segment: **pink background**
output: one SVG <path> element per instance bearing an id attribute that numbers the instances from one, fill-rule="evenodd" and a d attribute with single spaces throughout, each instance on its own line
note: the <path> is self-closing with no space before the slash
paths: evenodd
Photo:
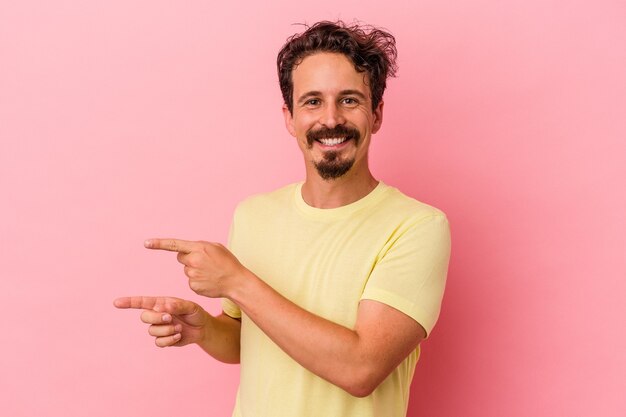
<path id="1" fill-rule="evenodd" d="M 437 329 L 425 344 L 412 389 L 409 416 L 626 416 L 626 340 L 625 331 L 626 257 L 626 3 L 618 1 L 478 1 L 456 2 L 414 1 L 320 1 L 231 2 L 141 0 L 96 2 L 19 0 L 0 2 L 0 303 L 3 315 L 0 337 L 0 415 L 5 416 L 230 416 L 239 368 L 216 363 L 196 348 L 157 349 L 134 311 L 115 311 L 110 301 L 120 295 L 174 295 L 198 301 L 215 314 L 219 303 L 192 294 L 172 254 L 148 252 L 141 245 L 148 236 L 225 241 L 233 207 L 243 197 L 301 179 L 304 171 L 298 148 L 283 126 L 274 61 L 285 38 L 302 28 L 291 23 L 340 18 L 357 19 L 388 28 L 398 39 L 400 73 L 388 86 L 384 127 L 374 139 L 371 162 L 376 177 L 448 212 L 453 231 L 453 252 L 444 307 Z"/>

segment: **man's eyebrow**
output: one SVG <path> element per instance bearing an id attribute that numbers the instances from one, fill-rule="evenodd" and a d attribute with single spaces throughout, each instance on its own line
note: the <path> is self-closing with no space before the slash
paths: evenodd
<path id="1" fill-rule="evenodd" d="M 342 90 L 339 94 L 343 96 L 348 95 L 355 95 L 359 97 L 364 100 L 368 99 L 367 98 L 361 91 L 357 90 L 352 90 L 348 89 L 350 90 Z"/>
<path id="2" fill-rule="evenodd" d="M 357 96 L 363 100 L 367 100 L 367 98 L 361 91 L 352 89 L 348 89 L 346 90 L 342 90 L 339 94 L 340 96 L 353 95 Z M 307 99 L 311 97 L 315 97 L 322 96 L 322 93 L 319 91 L 310 91 L 303 94 L 298 98 L 297 103 L 302 103 Z"/>

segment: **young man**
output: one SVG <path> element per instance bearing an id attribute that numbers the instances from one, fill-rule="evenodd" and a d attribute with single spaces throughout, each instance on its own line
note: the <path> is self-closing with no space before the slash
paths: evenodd
<path id="1" fill-rule="evenodd" d="M 278 55 L 279 79 L 285 102 L 283 109 L 286 126 L 302 150 L 306 171 L 306 181 L 243 201 L 235 212 L 228 249 L 216 243 L 163 239 L 145 241 L 148 248 L 176 251 L 192 290 L 207 297 L 223 297 L 223 314 L 214 318 L 193 302 L 170 297 L 126 297 L 115 300 L 116 307 L 144 309 L 141 316 L 160 347 L 196 343 L 217 360 L 241 364 L 241 381 L 233 415 L 246 417 L 309 416 L 405 416 L 407 408 L 410 384 L 419 354 L 419 343 L 430 333 L 438 317 L 446 277 L 450 246 L 448 223 L 443 212 L 412 199 L 375 179 L 368 168 L 368 153 L 371 136 L 381 128 L 386 77 L 394 75 L 396 51 L 393 37 L 382 30 L 322 21 L 289 39 Z"/>

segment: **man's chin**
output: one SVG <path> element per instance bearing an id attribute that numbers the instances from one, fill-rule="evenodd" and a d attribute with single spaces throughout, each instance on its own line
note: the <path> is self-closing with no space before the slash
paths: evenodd
<path id="1" fill-rule="evenodd" d="M 331 162 L 324 160 L 316 163 L 315 166 L 320 177 L 325 180 L 335 180 L 340 178 L 347 174 L 353 166 L 355 161 L 353 159 L 345 161 L 339 161 L 335 160 Z"/>

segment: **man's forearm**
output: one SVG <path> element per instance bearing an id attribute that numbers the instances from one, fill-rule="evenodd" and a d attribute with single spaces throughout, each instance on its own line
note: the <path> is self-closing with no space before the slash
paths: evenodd
<path id="1" fill-rule="evenodd" d="M 388 371 L 382 370 L 377 360 L 377 352 L 369 351 L 367 345 L 363 343 L 357 332 L 317 316 L 301 308 L 282 296 L 249 271 L 245 271 L 244 276 L 233 288 L 229 296 L 256 325 L 282 349 L 295 360 L 310 371 L 356 396 L 368 395 L 387 375 Z"/>
<path id="2" fill-rule="evenodd" d="M 208 242 L 192 242 L 173 239 L 153 239 L 146 242 L 146 246 L 153 249 L 171 250 L 179 253 L 178 260 L 185 265 L 185 274 L 189 277 L 189 287 L 198 294 L 213 298 L 225 297 L 231 299 L 271 339 L 284 351 L 305 368 L 356 396 L 368 395 L 413 351 L 426 334 L 417 321 L 398 310 L 383 303 L 371 300 L 362 300 L 359 304 L 354 330 L 347 328 L 315 315 L 303 309 L 282 296 L 239 262 L 235 256 L 222 245 Z M 221 362 L 239 362 L 240 322 L 224 315 L 212 317 L 205 312 L 208 322 L 202 323 L 202 334 L 193 341 Z"/>
<path id="3" fill-rule="evenodd" d="M 203 337 L 197 343 L 203 350 L 216 359 L 225 363 L 240 363 L 240 332 L 241 322 L 224 314 L 214 317 L 206 313 L 209 317 L 207 322 L 203 330 Z"/>

